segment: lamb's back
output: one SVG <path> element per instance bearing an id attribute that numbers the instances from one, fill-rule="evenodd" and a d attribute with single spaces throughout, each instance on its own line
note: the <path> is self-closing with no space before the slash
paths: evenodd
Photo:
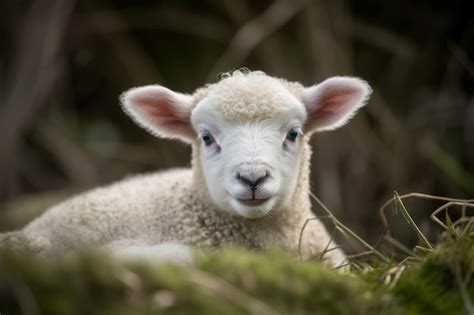
<path id="1" fill-rule="evenodd" d="M 71 198 L 49 209 L 42 215 L 24 228 L 25 232 L 43 237 L 51 241 L 53 247 L 58 247 L 59 250 L 98 246 L 122 239 L 141 239 L 145 242 L 160 242 L 163 235 L 167 235 L 167 229 L 174 224 L 173 220 L 175 212 L 182 208 L 183 197 L 189 189 L 192 179 L 192 173 L 190 169 L 172 169 L 166 171 L 134 176 L 112 184 L 94 189 Z"/>

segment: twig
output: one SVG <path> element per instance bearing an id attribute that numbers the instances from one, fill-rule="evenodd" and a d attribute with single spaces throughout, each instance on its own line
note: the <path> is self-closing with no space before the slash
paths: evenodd
<path id="1" fill-rule="evenodd" d="M 337 270 L 340 269 L 341 269 L 350 265 L 351 265 L 351 262 L 347 261 L 348 262 L 344 262 L 339 265 L 333 269 Z"/>
<path id="2" fill-rule="evenodd" d="M 395 284 L 396 285 L 400 278 L 402 274 L 405 270 L 406 269 L 406 265 L 401 264 L 397 269 L 395 273 L 395 275 L 391 283 L 390 284 L 389 288 L 394 288 Z"/>
<path id="3" fill-rule="evenodd" d="M 324 255 L 328 252 L 329 252 L 328 248 L 333 241 L 335 233 L 337 230 L 337 226 L 334 226 L 334 228 L 331 234 L 331 236 L 324 249 L 321 254 L 319 258 L 321 260 L 323 260 Z"/>
<path id="4" fill-rule="evenodd" d="M 456 281 L 459 287 L 459 288 L 464 305 L 465 309 L 469 315 L 473 315 L 474 313 L 474 304 L 471 296 L 467 289 L 466 285 L 461 276 L 461 269 L 460 262 L 458 261 L 455 266 L 455 268 L 454 272 Z"/>
<path id="5" fill-rule="evenodd" d="M 304 232 L 307 226 L 310 221 L 319 220 L 320 220 L 323 218 L 327 218 L 327 216 L 323 217 L 316 217 L 307 219 L 303 225 L 300 231 L 298 246 L 298 251 L 300 259 L 301 261 L 302 259 L 301 247 L 302 245 L 302 240 Z"/>
<path id="6" fill-rule="evenodd" d="M 274 73 L 284 73 L 288 66 L 287 61 L 284 56 L 283 49 L 284 45 L 282 45 L 280 37 L 270 36 L 265 41 L 265 45 L 260 45 L 255 52 L 257 58 L 262 65 L 263 70 Z M 253 14 L 252 10 L 249 6 L 248 1 L 244 0 L 237 1 L 233 0 L 225 0 L 224 5 L 229 15 L 237 25 L 242 25 L 252 18 Z"/>
<path id="7" fill-rule="evenodd" d="M 460 206 L 474 208 L 474 204 L 472 203 L 465 202 L 451 201 L 441 206 L 434 211 L 431 215 L 431 219 L 437 223 L 444 228 L 444 229 L 449 230 L 449 227 L 440 220 L 438 219 L 436 215 L 445 209 L 446 209 L 451 206 L 455 205 L 459 205 Z M 458 222 L 459 220 L 455 221 Z"/>
<path id="8" fill-rule="evenodd" d="M 357 254 L 349 255 L 345 256 L 349 259 L 352 259 L 361 257 L 366 256 L 373 254 L 373 251 L 371 250 L 367 251 L 365 251 Z"/>
<path id="9" fill-rule="evenodd" d="M 456 202 L 469 203 L 474 202 L 474 199 L 459 199 L 446 197 L 442 196 L 432 195 L 421 193 L 414 192 L 406 194 L 397 196 L 401 200 L 409 198 L 417 198 L 431 200 L 449 201 Z M 387 218 L 385 211 L 386 207 L 398 199 L 394 196 L 383 204 L 379 209 L 379 215 L 381 220 L 384 227 L 384 231 L 387 232 L 389 231 L 389 226 Z"/>
<path id="10" fill-rule="evenodd" d="M 394 238 L 389 235 L 385 235 L 385 240 L 387 241 L 396 247 L 409 256 L 415 256 L 414 252 L 409 249 L 404 245 Z"/>
<path id="11" fill-rule="evenodd" d="M 320 205 L 327 214 L 331 220 L 331 221 L 354 239 L 358 241 L 360 243 L 366 248 L 370 250 L 377 256 L 383 260 L 385 262 L 389 262 L 389 259 L 376 249 L 365 241 L 359 236 L 339 221 L 325 205 L 311 192 L 309 192 L 310 196 Z"/>
<path id="12" fill-rule="evenodd" d="M 261 14 L 257 16 L 242 26 L 237 32 L 224 52 L 211 69 L 209 73 L 209 80 L 213 79 L 217 73 L 221 72 L 224 67 L 240 66 L 240 64 L 261 41 L 284 25 L 292 18 L 303 8 L 307 1 L 301 0 L 294 1 L 286 0 L 276 0 Z"/>

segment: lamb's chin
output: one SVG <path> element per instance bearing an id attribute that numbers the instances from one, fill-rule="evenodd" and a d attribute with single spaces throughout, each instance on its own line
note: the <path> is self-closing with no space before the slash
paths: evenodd
<path id="1" fill-rule="evenodd" d="M 275 202 L 273 198 L 269 198 L 261 201 L 232 199 L 230 202 L 230 204 L 234 212 L 238 215 L 248 219 L 256 219 L 261 218 L 267 215 L 273 208 Z"/>

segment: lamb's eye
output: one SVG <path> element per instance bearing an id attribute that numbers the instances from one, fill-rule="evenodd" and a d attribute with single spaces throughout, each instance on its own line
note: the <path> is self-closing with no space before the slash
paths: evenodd
<path id="1" fill-rule="evenodd" d="M 291 128 L 288 132 L 286 138 L 287 140 L 291 142 L 295 142 L 297 138 L 299 133 L 297 129 L 293 128 Z"/>
<path id="2" fill-rule="evenodd" d="M 205 145 L 208 146 L 212 145 L 215 141 L 213 137 L 210 133 L 207 132 L 202 135 L 202 139 Z"/>

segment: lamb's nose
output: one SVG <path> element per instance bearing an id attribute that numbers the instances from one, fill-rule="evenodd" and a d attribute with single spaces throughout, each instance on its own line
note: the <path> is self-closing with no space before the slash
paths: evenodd
<path id="1" fill-rule="evenodd" d="M 246 185 L 253 191 L 255 191 L 261 183 L 263 183 L 269 176 L 268 172 L 265 172 L 263 176 L 257 178 L 253 178 L 249 176 L 247 177 L 239 173 L 237 173 L 237 179 L 241 182 Z"/>

